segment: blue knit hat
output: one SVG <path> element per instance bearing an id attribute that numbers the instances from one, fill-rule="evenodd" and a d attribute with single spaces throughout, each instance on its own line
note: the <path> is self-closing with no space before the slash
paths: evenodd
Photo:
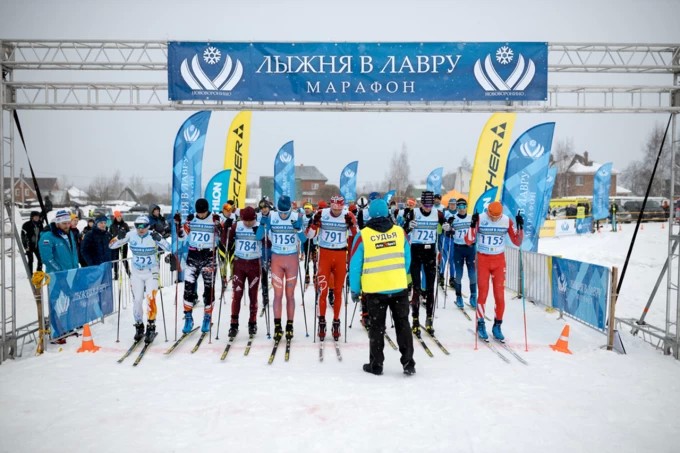
<path id="1" fill-rule="evenodd" d="M 370 202 L 368 210 L 371 218 L 382 217 L 386 217 L 388 214 L 388 207 L 386 202 L 382 199 L 377 199 Z"/>
<path id="2" fill-rule="evenodd" d="M 285 213 L 291 210 L 291 201 L 290 197 L 286 195 L 282 195 L 279 199 L 277 204 L 277 208 L 279 212 L 281 212 Z"/>
<path id="3" fill-rule="evenodd" d="M 101 222 L 108 222 L 108 220 L 106 216 L 102 214 L 99 214 L 95 219 L 95 224 L 97 224 Z"/>

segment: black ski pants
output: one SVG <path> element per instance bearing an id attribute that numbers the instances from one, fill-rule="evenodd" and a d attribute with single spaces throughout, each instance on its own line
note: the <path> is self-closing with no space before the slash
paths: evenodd
<path id="1" fill-rule="evenodd" d="M 382 369 L 384 360 L 384 339 L 387 308 L 391 310 L 396 330 L 397 341 L 401 357 L 400 361 L 403 367 L 410 365 L 416 366 L 413 358 L 414 350 L 410 324 L 408 319 L 409 309 L 408 291 L 406 289 L 398 293 L 390 294 L 366 294 L 370 324 L 369 330 L 370 346 L 369 363 L 373 369 Z"/>
<path id="2" fill-rule="evenodd" d="M 410 273 L 412 281 L 413 291 L 411 300 L 412 312 L 413 317 L 418 317 L 420 304 L 420 294 L 422 293 L 421 282 L 421 271 L 424 271 L 425 279 L 426 316 L 430 317 L 433 316 L 434 306 L 434 293 L 436 273 L 436 244 L 411 244 L 411 256 Z"/>

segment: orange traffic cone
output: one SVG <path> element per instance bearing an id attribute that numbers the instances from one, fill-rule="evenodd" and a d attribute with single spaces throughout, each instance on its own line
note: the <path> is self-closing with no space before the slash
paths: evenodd
<path id="1" fill-rule="evenodd" d="M 555 351 L 561 352 L 569 354 L 573 354 L 568 348 L 568 338 L 570 329 L 568 324 L 566 324 L 563 329 L 561 334 L 555 345 L 549 345 Z"/>
<path id="2" fill-rule="evenodd" d="M 92 338 L 90 329 L 89 324 L 85 324 L 83 332 L 83 338 L 81 347 L 77 351 L 78 353 L 88 351 L 94 352 L 99 351 L 100 347 L 95 345 Z"/>
<path id="3" fill-rule="evenodd" d="M 618 231 L 622 231 L 622 227 L 619 223 L 618 227 Z"/>
<path id="4" fill-rule="evenodd" d="M 661 229 L 665 229 L 665 222 L 661 222 Z"/>

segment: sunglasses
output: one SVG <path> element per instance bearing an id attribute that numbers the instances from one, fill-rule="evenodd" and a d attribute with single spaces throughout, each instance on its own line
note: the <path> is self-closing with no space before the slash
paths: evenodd
<path id="1" fill-rule="evenodd" d="M 135 224 L 135 228 L 138 229 L 145 229 L 149 227 L 149 224 Z"/>
<path id="2" fill-rule="evenodd" d="M 467 204 L 464 203 L 460 203 L 456 205 L 458 209 L 463 209 L 467 208 Z"/>

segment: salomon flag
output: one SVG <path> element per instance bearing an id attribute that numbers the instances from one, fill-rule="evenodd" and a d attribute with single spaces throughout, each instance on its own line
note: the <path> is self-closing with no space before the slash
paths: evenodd
<path id="1" fill-rule="evenodd" d="M 353 161 L 345 166 L 340 175 L 340 193 L 345 199 L 346 203 L 356 200 L 356 188 L 358 165 L 358 161 Z"/>
<path id="2" fill-rule="evenodd" d="M 531 128 L 522 134 L 514 143 L 509 153 L 501 197 L 505 212 L 512 220 L 520 210 L 524 219 L 524 238 L 520 249 L 536 252 L 538 247 L 539 231 L 543 209 L 544 196 L 555 123 L 550 122 L 538 125 Z"/>
<path id="3" fill-rule="evenodd" d="M 274 203 L 276 204 L 282 195 L 288 195 L 294 201 L 296 196 L 295 185 L 295 170 L 294 147 L 293 140 L 283 145 L 277 153 L 274 164 Z"/>
<path id="4" fill-rule="evenodd" d="M 211 111 L 201 111 L 193 115 L 184 122 L 178 132 L 174 143 L 173 170 L 172 215 L 179 213 L 184 221 L 188 214 L 194 211 L 195 199 L 202 197 L 201 188 L 202 157 Z M 176 248 L 177 236 L 175 229 L 175 223 L 171 222 L 172 227 L 173 247 L 179 258 L 183 260 L 186 255 L 186 245 L 182 251 Z"/>
<path id="5" fill-rule="evenodd" d="M 230 178 L 232 171 L 228 169 L 219 172 L 212 177 L 206 186 L 205 193 L 205 197 L 208 201 L 210 206 L 211 212 L 215 213 L 219 213 L 222 211 L 222 207 L 229 199 L 229 188 Z"/>
<path id="6" fill-rule="evenodd" d="M 611 182 L 612 163 L 605 163 L 599 167 L 594 178 L 594 187 L 592 212 L 593 220 L 597 220 L 607 218 L 609 215 L 609 198 Z"/>
<path id="7" fill-rule="evenodd" d="M 438 167 L 431 171 L 428 176 L 426 182 L 426 190 L 432 191 L 435 194 L 441 194 L 441 186 L 443 171 L 443 167 Z"/>

